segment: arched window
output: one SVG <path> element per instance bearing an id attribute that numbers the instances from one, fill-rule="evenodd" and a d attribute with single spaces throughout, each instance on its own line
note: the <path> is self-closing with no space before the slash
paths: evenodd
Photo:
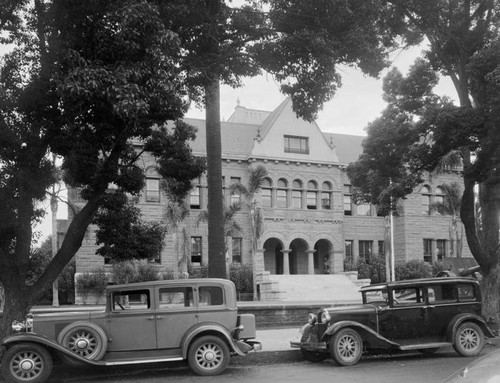
<path id="1" fill-rule="evenodd" d="M 446 213 L 445 211 L 444 200 L 444 192 L 442 188 L 441 187 L 437 187 L 435 191 L 435 200 L 434 198 L 436 208 L 436 213 L 442 215 Z"/>
<path id="2" fill-rule="evenodd" d="M 276 198 L 277 200 L 277 207 L 280 208 L 288 208 L 287 191 L 288 182 L 284 179 L 279 179 L 277 183 L 277 188 L 278 186 Z"/>
<path id="3" fill-rule="evenodd" d="M 263 180 L 262 185 L 262 193 L 261 191 L 262 199 L 262 206 L 265 207 L 272 207 L 272 191 L 271 186 L 272 188 L 272 183 L 270 179 L 267 178 Z"/>
<path id="4" fill-rule="evenodd" d="M 422 186 L 421 190 L 422 198 L 421 196 L 422 206 L 422 213 L 425 215 L 429 215 L 430 211 L 431 201 L 431 191 L 429 187 L 427 186 Z"/>
<path id="5" fill-rule="evenodd" d="M 145 198 L 147 202 L 160 203 L 160 179 L 158 174 L 155 169 L 150 167 L 146 171 L 146 185 Z"/>
<path id="6" fill-rule="evenodd" d="M 301 209 L 303 208 L 302 203 L 302 182 L 299 180 L 294 180 L 292 184 L 292 207 L 294 208 Z"/>
<path id="7" fill-rule="evenodd" d="M 328 182 L 323 182 L 322 187 L 321 201 L 322 209 L 324 209 L 328 210 L 332 209 L 332 185 Z"/>
<path id="8" fill-rule="evenodd" d="M 315 181 L 310 181 L 308 182 L 307 199 L 307 209 L 312 210 L 318 209 L 317 208 L 317 185 Z"/>

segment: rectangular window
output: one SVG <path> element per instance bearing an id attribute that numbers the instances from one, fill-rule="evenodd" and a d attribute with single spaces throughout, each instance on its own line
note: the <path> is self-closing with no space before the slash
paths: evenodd
<path id="1" fill-rule="evenodd" d="M 309 154 L 309 146 L 308 137 L 285 135 L 284 138 L 284 149 L 285 153 L 290 153 Z"/>
<path id="2" fill-rule="evenodd" d="M 262 197 L 262 206 L 265 207 L 272 207 L 272 198 L 271 189 L 265 188 L 263 188 L 261 193 Z"/>
<path id="3" fill-rule="evenodd" d="M 125 291 L 115 291 L 112 295 L 113 311 L 121 311 L 125 310 L 129 311 L 134 310 L 149 310 L 151 307 L 150 290 L 127 290 Z"/>
<path id="4" fill-rule="evenodd" d="M 423 239 L 423 258 L 425 262 L 431 263 L 432 261 L 432 239 Z"/>
<path id="5" fill-rule="evenodd" d="M 292 193 L 292 202 L 293 208 L 302 209 L 302 192 L 298 190 L 293 190 Z"/>
<path id="6" fill-rule="evenodd" d="M 308 191 L 306 195 L 307 197 L 307 209 L 312 210 L 318 209 L 317 208 L 317 193 L 315 192 Z"/>
<path id="7" fill-rule="evenodd" d="M 442 260 L 443 256 L 444 258 L 446 254 L 446 240 L 438 240 L 436 241 L 437 259 L 438 261 Z"/>
<path id="8" fill-rule="evenodd" d="M 193 287 L 172 287 L 168 288 L 159 288 L 159 309 L 180 309 L 193 306 Z"/>
<path id="9" fill-rule="evenodd" d="M 201 187 L 199 186 L 197 186 L 190 190 L 190 208 L 193 209 L 200 209 L 201 207 L 201 201 L 200 194 Z"/>
<path id="10" fill-rule="evenodd" d="M 403 305 L 411 305 L 418 304 L 423 302 L 423 293 L 422 288 L 416 287 L 414 288 L 400 288 L 394 289 L 394 293 L 393 297 L 394 301 L 394 306 Z"/>
<path id="11" fill-rule="evenodd" d="M 458 287 L 458 297 L 460 301 L 474 301 L 477 299 L 475 293 L 473 285 L 469 284 L 458 284 L 457 289 Z"/>
<path id="12" fill-rule="evenodd" d="M 456 288 L 454 284 L 441 284 L 443 285 L 428 286 L 428 298 L 430 303 L 438 302 L 443 303 L 456 302 L 457 298 L 456 293 Z"/>
<path id="13" fill-rule="evenodd" d="M 378 254 L 380 255 L 384 255 L 385 253 L 385 242 L 383 241 L 378 241 Z"/>
<path id="14" fill-rule="evenodd" d="M 344 185 L 344 195 L 343 199 L 344 209 L 344 215 L 352 215 L 352 203 L 351 186 L 349 185 Z"/>
<path id="15" fill-rule="evenodd" d="M 191 237 L 191 243 L 192 247 L 191 252 L 191 261 L 192 263 L 196 263 L 200 265 L 202 264 L 202 237 Z"/>
<path id="16" fill-rule="evenodd" d="M 237 190 L 232 190 L 231 195 L 231 204 L 237 204 L 241 202 L 241 196 L 239 191 Z M 230 181 L 232 185 L 233 184 L 240 184 L 241 182 L 241 178 L 237 177 L 231 177 Z"/>
<path id="17" fill-rule="evenodd" d="M 370 263 L 371 258 L 373 253 L 373 242 L 371 241 L 359 241 L 359 261 L 362 262 Z"/>
<path id="18" fill-rule="evenodd" d="M 345 262 L 350 263 L 354 263 L 353 245 L 353 241 L 351 240 L 345 240 Z"/>
<path id="19" fill-rule="evenodd" d="M 232 241 L 232 262 L 235 263 L 241 263 L 242 257 L 242 238 L 234 238 L 233 236 Z"/>
<path id="20" fill-rule="evenodd" d="M 158 178 L 147 178 L 146 181 L 146 202 L 159 202 L 160 200 L 160 183 Z"/>

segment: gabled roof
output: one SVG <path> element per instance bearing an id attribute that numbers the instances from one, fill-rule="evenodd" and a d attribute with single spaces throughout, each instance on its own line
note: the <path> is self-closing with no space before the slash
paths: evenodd
<path id="1" fill-rule="evenodd" d="M 363 142 L 366 137 L 362 136 L 351 135 L 334 133 L 329 133 L 323 132 L 324 135 L 328 142 L 332 142 L 335 146 L 338 158 L 341 163 L 351 163 L 357 161 L 363 150 L 362 145 Z"/>

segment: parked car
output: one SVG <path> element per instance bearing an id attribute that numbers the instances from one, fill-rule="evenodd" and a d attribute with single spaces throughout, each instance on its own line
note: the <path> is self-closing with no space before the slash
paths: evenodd
<path id="1" fill-rule="evenodd" d="M 109 286 L 106 291 L 106 306 L 104 311 L 54 313 L 34 315 L 24 326 L 24 330 L 5 339 L 2 344 L 1 372 L 7 382 L 41 383 L 47 381 L 51 373 L 54 357 L 70 364 L 84 364 L 100 366 L 152 363 L 187 359 L 192 370 L 199 375 L 217 375 L 227 367 L 231 354 L 243 356 L 251 350 L 261 350 L 261 344 L 255 340 L 255 317 L 251 314 L 238 315 L 236 301 L 236 290 L 232 281 L 220 279 L 188 279 L 184 280 L 148 282 Z"/>
<path id="2" fill-rule="evenodd" d="M 500 382 L 500 350 L 496 350 L 473 361 L 464 367 L 460 369 L 447 378 L 443 383 L 491 383 Z"/>
<path id="3" fill-rule="evenodd" d="M 478 281 L 472 278 L 456 277 L 399 281 L 366 286 L 360 289 L 363 304 L 323 308 L 316 314 L 311 313 L 306 324 L 300 329 L 301 339 L 291 341 L 291 347 L 299 348 L 304 358 L 317 363 L 331 356 L 341 366 L 353 365 L 359 361 L 364 351 L 397 350 L 403 351 L 417 350 L 423 353 L 432 353 L 445 346 L 453 346 L 457 353 L 463 356 L 474 356 L 479 354 L 485 345 L 485 338 L 495 336 L 481 315 L 481 295 Z"/>

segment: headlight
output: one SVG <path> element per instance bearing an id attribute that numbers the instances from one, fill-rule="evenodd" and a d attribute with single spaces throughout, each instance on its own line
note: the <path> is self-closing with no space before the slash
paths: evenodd
<path id="1" fill-rule="evenodd" d="M 321 316 L 320 314 L 320 319 L 321 323 L 325 324 L 331 321 L 331 316 L 329 312 L 327 311 L 322 311 Z"/>
<path id="2" fill-rule="evenodd" d="M 309 313 L 308 318 L 308 324 L 313 325 L 315 325 L 317 322 L 317 316 L 315 314 Z"/>
<path id="3" fill-rule="evenodd" d="M 13 333 L 26 332 L 30 332 L 32 331 L 33 323 L 33 319 L 31 315 L 28 315 L 25 321 L 18 321 L 16 320 L 12 322 L 12 329 Z"/>

